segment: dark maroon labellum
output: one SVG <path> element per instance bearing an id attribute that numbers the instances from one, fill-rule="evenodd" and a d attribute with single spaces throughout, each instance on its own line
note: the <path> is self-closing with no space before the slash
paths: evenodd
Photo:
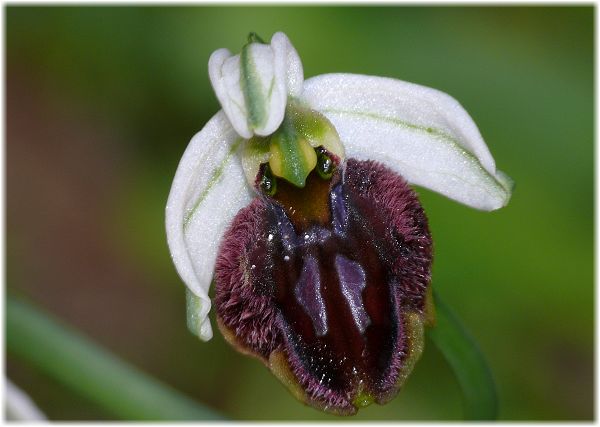
<path id="1" fill-rule="evenodd" d="M 415 194 L 401 177 L 376 162 L 349 159 L 346 165 L 337 164 L 329 180 L 313 170 L 302 189 L 281 180 L 273 197 L 262 195 L 239 212 L 226 234 L 218 256 L 216 268 L 216 309 L 219 325 L 226 338 L 241 351 L 259 357 L 298 398 L 317 408 L 340 414 L 350 414 L 371 402 L 384 403 L 395 395 L 420 354 L 432 255 L 432 243 L 425 214 Z"/>

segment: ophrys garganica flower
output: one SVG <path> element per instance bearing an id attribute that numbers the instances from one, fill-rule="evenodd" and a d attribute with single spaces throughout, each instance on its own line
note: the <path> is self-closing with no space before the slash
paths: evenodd
<path id="1" fill-rule="evenodd" d="M 436 90 L 389 78 L 344 74 L 327 74 L 304 80 L 299 56 L 283 32 L 274 34 L 270 46 L 252 34 L 239 55 L 232 56 L 225 48 L 214 52 L 209 61 L 210 78 L 222 108 L 191 141 L 179 165 L 168 201 L 166 219 L 168 242 L 176 268 L 188 288 L 188 325 L 203 341 L 211 338 L 209 285 L 214 281 L 217 322 L 224 336 L 236 349 L 260 359 L 297 398 L 319 409 L 348 415 L 371 402 L 384 403 L 395 395 L 422 352 L 424 327 L 431 319 L 430 276 L 432 245 L 426 217 L 411 184 L 426 187 L 474 208 L 490 211 L 505 206 L 511 195 L 511 180 L 499 171 L 473 120 L 454 98 Z"/>

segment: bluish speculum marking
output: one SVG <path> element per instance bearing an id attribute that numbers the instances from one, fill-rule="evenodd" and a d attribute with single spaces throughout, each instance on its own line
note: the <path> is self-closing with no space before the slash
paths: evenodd
<path id="1" fill-rule="evenodd" d="M 364 333 L 367 327 L 370 323 L 370 319 L 365 310 L 363 303 L 362 293 L 366 286 L 366 278 L 364 270 L 359 263 L 350 260 L 342 255 L 337 255 L 335 261 L 335 267 L 342 293 L 350 309 L 356 325 L 361 333 Z"/>
<path id="2" fill-rule="evenodd" d="M 342 185 L 337 185 L 332 189 L 330 196 L 330 203 L 332 219 L 332 223 L 334 232 L 338 235 L 342 235 L 347 225 L 347 212 L 344 200 L 342 194 Z"/>
<path id="3" fill-rule="evenodd" d="M 313 257 L 309 256 L 305 261 L 304 265 L 301 271 L 299 279 L 295 285 L 294 290 L 297 301 L 304 309 L 306 313 L 311 319 L 317 336 L 323 336 L 327 334 L 327 312 L 324 304 L 323 295 L 321 288 L 320 271 L 317 260 Z"/>

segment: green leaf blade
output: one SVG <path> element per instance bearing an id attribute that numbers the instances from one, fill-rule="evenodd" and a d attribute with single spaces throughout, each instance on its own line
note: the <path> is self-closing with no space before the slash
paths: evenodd
<path id="1" fill-rule="evenodd" d="M 490 369 L 483 355 L 474 340 L 466 330 L 457 317 L 441 299 L 438 294 L 434 293 L 436 316 L 436 325 L 428 330 L 428 335 L 431 340 L 441 352 L 451 367 L 459 383 L 463 393 L 465 420 L 496 420 L 498 413 L 498 398 L 495 383 Z"/>
<path id="2" fill-rule="evenodd" d="M 166 421 L 185 420 L 215 420 L 222 419 L 218 414 L 194 401 L 116 357 L 73 330 L 65 326 L 28 304 L 8 297 L 6 304 L 6 334 L 7 350 L 15 356 L 25 360 L 36 368 L 107 410 L 118 418 L 126 420 Z"/>

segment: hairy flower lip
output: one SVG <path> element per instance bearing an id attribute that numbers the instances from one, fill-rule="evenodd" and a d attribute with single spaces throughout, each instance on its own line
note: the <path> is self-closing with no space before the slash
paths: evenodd
<path id="1" fill-rule="evenodd" d="M 399 176 L 373 162 L 360 162 L 350 159 L 343 193 L 329 192 L 332 213 L 326 230 L 320 225 L 312 232 L 315 223 L 301 221 L 286 225 L 286 205 L 274 200 L 272 205 L 263 197 L 259 197 L 237 215 L 227 233 L 220 250 L 216 271 L 216 304 L 218 324 L 227 340 L 242 352 L 257 357 L 303 401 L 326 411 L 347 415 L 372 402 L 384 403 L 393 397 L 412 368 L 422 349 L 422 331 L 426 316 L 426 296 L 431 258 L 430 240 L 426 220 L 414 193 Z M 306 250 L 308 266 L 316 262 L 310 253 L 315 246 L 359 260 L 364 250 L 352 250 L 352 245 L 366 245 L 369 239 L 347 240 L 346 233 L 354 237 L 357 225 L 356 212 L 362 212 L 378 237 L 387 241 L 388 249 L 402 254 L 402 248 L 395 246 L 396 238 L 386 232 L 388 225 L 401 237 L 409 253 L 379 258 L 377 262 L 395 262 L 398 281 L 382 282 L 375 280 L 366 257 L 361 265 L 369 268 L 367 293 L 369 304 L 360 315 L 352 308 L 357 338 L 345 342 L 363 345 L 359 335 L 368 334 L 371 344 L 357 354 L 382 351 L 376 333 L 383 333 L 383 342 L 397 342 L 387 357 L 389 361 L 358 382 L 348 377 L 351 368 L 358 367 L 357 374 L 374 368 L 373 362 L 360 362 L 362 356 L 343 370 L 324 364 L 313 367 L 307 356 L 302 356 L 298 351 L 310 342 L 311 328 L 303 333 L 292 327 L 304 321 L 293 314 L 291 323 L 284 319 L 296 310 L 285 311 L 276 296 L 263 286 L 275 282 L 262 275 L 271 268 L 274 275 L 284 270 L 276 264 L 266 269 L 262 260 L 278 257 L 280 263 L 297 264 L 299 254 Z M 335 334 L 336 319 L 340 320 L 338 310 L 331 311 L 333 294 L 315 306 L 309 294 L 292 296 L 292 305 L 295 298 L 313 320 L 318 336 Z M 395 314 L 403 326 L 395 332 L 386 325 L 387 313 L 374 312 L 374 291 L 378 286 L 393 294 Z M 343 290 L 355 267 L 338 263 L 336 254 L 335 265 L 347 273 L 338 276 Z M 362 296 L 356 303 L 353 296 L 345 294 L 334 306 L 347 303 L 356 308 L 362 306 Z M 309 358 L 319 359 L 326 347 L 341 341 L 327 339 L 317 346 L 318 352 Z M 313 173 L 313 182 L 333 188 L 341 188 L 340 177 L 324 185 Z M 322 268 L 329 264 L 322 258 L 321 274 L 314 271 L 327 281 L 329 276 Z M 262 247 L 272 246 L 273 254 L 264 259 Z M 319 304 L 324 309 L 332 318 L 318 316 Z M 302 272 L 295 290 L 308 289 L 302 282 Z M 341 196 L 345 207 L 338 215 L 335 206 L 341 201 Z M 298 347 L 297 335 L 304 336 L 302 347 Z M 331 246 L 330 239 L 337 240 L 342 246 Z M 328 289 L 335 290 L 335 282 L 329 282 Z M 353 353 L 340 349 L 341 353 L 349 356 Z M 380 216 L 377 226 L 372 215 Z M 346 324 L 337 334 L 353 325 Z M 290 277 L 290 286 L 294 286 L 294 279 Z M 272 214 L 268 206 L 275 206 Z M 364 379 L 366 388 L 360 385 Z"/>
<path id="2" fill-rule="evenodd" d="M 487 147 L 471 118 L 454 98 L 433 89 L 388 78 L 342 74 L 328 74 L 303 80 L 302 65 L 295 50 L 282 32 L 273 36 L 270 49 L 274 51 L 281 45 L 279 57 L 284 58 L 287 65 L 284 76 L 279 68 L 279 81 L 286 80 L 287 96 L 292 96 L 308 107 L 324 115 L 333 124 L 345 147 L 347 157 L 378 160 L 414 184 L 423 186 L 474 208 L 484 210 L 498 209 L 508 202 L 512 188 L 510 179 L 497 170 Z M 240 99 L 245 98 L 235 85 L 228 85 L 218 76 L 212 76 L 227 60 L 232 60 L 227 50 L 214 52 L 209 69 L 215 91 L 223 107 L 191 141 L 179 164 L 167 203 L 166 216 L 167 239 L 173 260 L 179 274 L 189 289 L 190 327 L 203 341 L 212 338 L 212 331 L 208 317 L 211 303 L 208 294 L 215 266 L 216 252 L 226 228 L 239 210 L 251 202 L 253 190 L 246 182 L 240 158 L 246 139 L 251 134 L 246 115 L 234 116 L 229 89 Z M 276 75 L 272 62 L 265 75 Z M 285 104 L 277 105 L 278 110 L 285 110 Z"/>

